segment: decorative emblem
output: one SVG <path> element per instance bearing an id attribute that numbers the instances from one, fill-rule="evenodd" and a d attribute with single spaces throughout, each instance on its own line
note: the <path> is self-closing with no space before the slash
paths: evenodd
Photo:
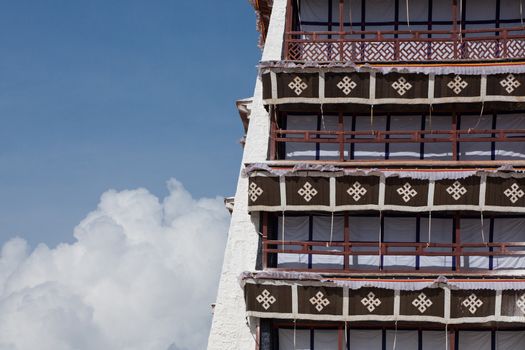
<path id="1" fill-rule="evenodd" d="M 350 77 L 346 76 L 337 84 L 337 86 L 345 95 L 349 95 L 352 91 L 357 85 L 357 83 L 353 81 Z"/>
<path id="2" fill-rule="evenodd" d="M 525 192 L 515 183 L 513 184 L 512 184 L 510 188 L 509 188 L 504 191 L 505 197 L 506 195 L 513 204 L 514 204 L 521 198 L 525 195 Z"/>
<path id="3" fill-rule="evenodd" d="M 411 199 L 417 195 L 417 191 L 407 182 L 401 187 L 397 189 L 397 193 L 401 196 L 405 203 L 408 203 Z"/>
<path id="4" fill-rule="evenodd" d="M 308 182 L 306 182 L 302 188 L 298 190 L 298 194 L 303 197 L 304 200 L 308 202 L 310 202 L 318 193 L 318 191 Z"/>
<path id="5" fill-rule="evenodd" d="M 381 303 L 381 301 L 377 298 L 373 292 L 369 292 L 371 293 L 368 293 L 367 297 L 362 299 L 361 302 L 368 310 L 369 312 L 373 312 Z"/>
<path id="6" fill-rule="evenodd" d="M 525 294 L 524 294 L 520 296 L 516 302 L 516 304 L 520 310 L 524 313 L 525 313 Z"/>
<path id="7" fill-rule="evenodd" d="M 400 96 L 402 96 L 406 94 L 413 86 L 403 77 L 401 77 L 391 85 L 396 91 Z"/>
<path id="8" fill-rule="evenodd" d="M 326 298 L 325 297 L 323 293 L 319 291 L 319 292 L 316 293 L 315 297 L 310 298 L 309 300 L 312 305 L 315 305 L 316 311 L 321 312 L 324 308 L 330 304 L 330 301 Z"/>
<path id="9" fill-rule="evenodd" d="M 261 294 L 256 297 L 257 302 L 259 302 L 265 310 L 268 310 L 271 306 L 273 304 L 277 301 L 275 297 L 271 295 L 271 294 L 268 290 L 264 289 Z"/>
<path id="10" fill-rule="evenodd" d="M 467 308 L 471 314 L 475 314 L 477 312 L 478 308 L 482 306 L 483 304 L 482 300 L 480 300 L 473 292 L 469 297 L 462 302 L 462 305 Z"/>
<path id="11" fill-rule="evenodd" d="M 417 298 L 412 301 L 412 305 L 418 309 L 422 314 L 426 312 L 429 307 L 433 305 L 433 303 L 424 293 L 420 293 Z"/>
<path id="12" fill-rule="evenodd" d="M 521 84 L 516 78 L 513 74 L 509 74 L 504 79 L 500 81 L 500 84 L 509 94 L 515 91 Z"/>
<path id="13" fill-rule="evenodd" d="M 356 202 L 360 200 L 367 192 L 366 188 L 364 188 L 357 180 L 347 191 L 347 192 Z"/>
<path id="14" fill-rule="evenodd" d="M 453 80 L 450 81 L 447 85 L 456 95 L 460 94 L 468 85 L 468 84 L 461 76 L 457 75 L 456 75 Z"/>
<path id="15" fill-rule="evenodd" d="M 305 90 L 309 87 L 308 86 L 299 76 L 295 76 L 295 77 L 288 85 L 289 88 L 294 91 L 296 95 L 300 96 L 303 92 Z"/>
<path id="16" fill-rule="evenodd" d="M 252 182 L 251 184 L 250 182 L 248 194 L 252 202 L 254 202 L 262 195 L 264 191 L 255 183 Z"/>
<path id="17" fill-rule="evenodd" d="M 467 189 L 458 181 L 455 181 L 453 184 L 446 189 L 446 192 L 452 196 L 454 200 L 458 200 L 464 195 L 467 193 Z"/>

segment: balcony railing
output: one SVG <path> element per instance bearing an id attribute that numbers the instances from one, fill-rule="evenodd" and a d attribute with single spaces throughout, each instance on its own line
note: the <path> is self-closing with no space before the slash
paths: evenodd
<path id="1" fill-rule="evenodd" d="M 434 30 L 366 31 L 353 31 L 349 32 L 329 31 L 318 32 L 288 31 L 285 36 L 285 59 L 295 61 L 334 62 L 377 62 L 444 61 L 467 60 L 475 61 L 484 60 L 503 60 L 525 58 L 525 32 L 523 27 L 509 27 L 508 28 L 474 29 L 455 31 Z"/>
<path id="2" fill-rule="evenodd" d="M 279 159 L 277 150 L 280 145 L 288 143 L 311 143 L 314 150 L 316 144 L 338 144 L 339 161 L 345 161 L 345 152 L 347 145 L 360 144 L 425 143 L 450 143 L 450 148 L 451 160 L 458 160 L 458 144 L 462 143 L 483 142 L 487 143 L 496 142 L 525 142 L 525 129 L 508 129 L 472 130 L 468 129 L 460 130 L 428 130 L 380 131 L 376 130 L 368 131 L 353 131 L 331 130 L 322 131 L 310 130 L 293 130 L 273 129 L 271 135 L 272 142 L 270 154 L 272 160 Z"/>

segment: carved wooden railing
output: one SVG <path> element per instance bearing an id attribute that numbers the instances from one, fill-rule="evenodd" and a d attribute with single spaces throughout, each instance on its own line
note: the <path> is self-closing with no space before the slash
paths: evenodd
<path id="1" fill-rule="evenodd" d="M 475 130 L 466 129 L 464 130 L 423 130 L 393 131 L 356 131 L 328 130 L 324 131 L 308 130 L 291 130 L 275 129 L 271 131 L 271 153 L 272 159 L 276 159 L 275 151 L 280 144 L 292 142 L 319 144 L 339 144 L 339 159 L 344 162 L 345 145 L 356 144 L 361 144 L 414 143 L 450 143 L 452 158 L 457 160 L 457 144 L 469 142 L 525 142 L 525 129 L 503 129 Z M 313 145 L 312 149 L 316 149 Z"/>
<path id="2" fill-rule="evenodd" d="M 430 30 L 370 31 L 352 31 L 348 32 L 330 31 L 315 32 L 293 31 L 287 31 L 285 35 L 285 59 L 295 61 L 334 62 L 390 62 L 474 60 L 501 60 L 525 58 L 525 27 L 510 27 L 508 28 L 472 29 L 460 31 Z"/>

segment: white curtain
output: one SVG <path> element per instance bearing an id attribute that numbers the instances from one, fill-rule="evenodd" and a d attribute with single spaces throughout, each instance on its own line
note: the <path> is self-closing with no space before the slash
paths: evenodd
<path id="1" fill-rule="evenodd" d="M 458 331 L 459 335 L 458 350 L 491 350 L 491 332 L 475 331 Z"/>
<path id="2" fill-rule="evenodd" d="M 332 220 L 331 216 L 313 216 L 313 241 L 321 241 L 330 242 L 331 222 Z M 342 269 L 345 257 L 336 255 L 324 255 L 312 254 L 312 267 L 321 269 Z M 332 242 L 344 242 L 344 217 L 334 215 L 333 222 Z M 315 247 L 314 250 L 321 251 L 344 251 L 343 247 L 327 246 Z"/>
<path id="3" fill-rule="evenodd" d="M 421 242 L 429 242 L 429 222 L 431 223 L 430 228 L 431 229 L 430 236 L 430 243 L 452 243 L 453 231 L 453 218 L 433 218 L 430 220 L 427 218 L 421 218 L 420 231 L 420 238 Z M 452 256 L 420 256 L 420 266 L 422 269 L 427 268 L 445 268 L 452 269 Z M 427 248 L 426 251 L 431 252 L 451 252 L 451 249 L 445 248 L 434 247 L 432 248 Z"/>
<path id="4" fill-rule="evenodd" d="M 309 216 L 303 216 L 298 217 L 292 216 L 285 216 L 284 221 L 284 240 L 289 241 L 309 241 Z M 299 268 L 308 268 L 308 254 L 277 253 L 278 261 L 277 263 L 278 267 Z M 280 216 L 278 220 L 278 239 L 283 241 L 282 222 L 282 216 Z M 279 245 L 279 249 L 300 249 L 301 246 Z"/>
<path id="5" fill-rule="evenodd" d="M 279 329 L 278 335 L 279 339 L 279 350 L 310 350 L 310 330 L 295 330 L 295 347 L 294 344 L 294 329 Z"/>
<path id="6" fill-rule="evenodd" d="M 314 350 L 335 350 L 339 349 L 339 345 L 338 330 L 314 330 Z"/>
<path id="7" fill-rule="evenodd" d="M 311 159 L 316 159 L 316 148 L 315 143 L 287 142 L 285 148 L 285 159 L 299 160 L 304 159 L 313 160 Z M 318 117 L 310 115 L 288 115 L 286 129 L 289 130 L 317 130 Z M 292 138 L 300 138 L 304 135 L 288 134 L 287 137 Z"/>
<path id="8" fill-rule="evenodd" d="M 418 332 L 414 331 L 398 330 L 397 332 L 393 330 L 388 330 L 386 333 L 386 349 L 394 349 L 394 337 L 395 339 L 395 349 L 410 350 L 418 350 Z"/>
<path id="9" fill-rule="evenodd" d="M 496 331 L 496 350 L 510 350 L 523 349 L 525 346 L 525 331 Z"/>
<path id="10" fill-rule="evenodd" d="M 349 341 L 351 350 L 382 350 L 382 330 L 363 330 L 351 329 L 349 333 Z"/>
<path id="11" fill-rule="evenodd" d="M 496 17 L 496 0 L 466 0 L 466 5 L 464 9 L 466 17 L 466 21 L 495 21 Z M 484 23 L 466 24 L 465 29 L 480 29 L 495 28 L 495 23 L 494 22 L 490 23 Z M 492 35 L 492 33 L 472 33 L 465 36 L 470 37 L 476 37 Z"/>
<path id="12" fill-rule="evenodd" d="M 424 159 L 443 160 L 452 160 L 452 148 L 450 142 L 440 142 L 436 143 L 424 143 Z M 434 115 L 432 116 L 426 116 L 425 123 L 425 130 L 441 130 L 450 131 L 452 123 L 452 116 L 444 116 Z M 432 138 L 448 138 L 451 136 L 447 134 L 437 134 L 435 135 L 428 135 L 425 137 Z"/>
<path id="13" fill-rule="evenodd" d="M 422 350 L 446 350 L 447 334 L 444 330 L 442 331 L 422 331 Z"/>
<path id="14" fill-rule="evenodd" d="M 420 149 L 420 143 L 390 143 L 390 159 L 419 159 L 421 154 Z M 394 131 L 421 130 L 421 116 L 391 116 L 390 130 Z M 401 136 L 392 135 L 389 137 L 393 139 L 398 138 L 406 138 L 411 135 L 399 135 Z"/>
<path id="15" fill-rule="evenodd" d="M 380 221 L 379 217 L 372 217 L 350 216 L 349 221 L 350 240 L 353 242 L 379 242 L 380 225 Z M 359 255 L 359 256 L 350 256 L 350 266 L 355 267 L 363 268 L 378 269 L 380 264 L 380 260 L 378 255 Z M 372 246 L 370 247 L 353 247 L 352 251 L 368 251 L 377 250 L 378 248 Z"/>
<path id="16" fill-rule="evenodd" d="M 500 26 L 503 27 L 518 27 L 521 25 L 520 12 L 520 0 L 506 0 L 501 2 L 500 9 L 500 19 L 505 21 L 507 23 L 501 23 Z M 516 32 L 522 34 L 523 34 L 523 30 L 522 32 Z"/>
<path id="17" fill-rule="evenodd" d="M 384 242 L 416 242 L 416 238 L 417 222 L 415 217 L 384 217 Z M 415 268 L 416 256 L 405 256 L 385 255 L 383 259 L 383 267 L 390 267 L 405 268 L 410 267 Z M 415 251 L 415 249 L 410 249 L 406 247 L 400 248 L 389 248 L 389 251 Z"/>
<path id="18" fill-rule="evenodd" d="M 481 217 L 479 218 L 465 218 L 460 221 L 460 227 L 461 243 L 483 243 L 482 232 Z M 489 256 L 467 256 L 461 258 L 461 267 L 468 269 L 489 269 Z M 489 242 L 490 226 L 490 220 L 483 220 L 483 233 L 485 238 L 485 242 Z M 488 248 L 484 247 L 480 248 L 463 249 L 464 251 L 473 252 L 489 252 Z"/>
<path id="19" fill-rule="evenodd" d="M 525 218 L 494 218 L 494 242 L 525 242 Z M 494 269 L 525 269 L 525 256 L 494 256 L 493 263 Z M 509 250 L 516 250 L 523 251 L 523 248 L 515 248 L 509 247 Z"/>
<path id="20" fill-rule="evenodd" d="M 459 160 L 491 160 L 491 142 L 461 142 L 459 146 Z M 492 129 L 492 115 L 484 115 L 480 117 L 479 115 L 465 115 L 461 116 L 460 129 L 466 131 L 470 129 L 477 130 L 488 130 Z M 472 134 L 462 134 L 461 138 L 477 138 L 481 135 Z M 487 135 L 482 135 L 482 137 Z"/>
<path id="21" fill-rule="evenodd" d="M 385 159 L 385 144 L 379 143 L 374 143 L 372 144 L 355 144 L 355 148 L 354 159 Z M 366 131 L 372 133 L 373 130 L 384 131 L 386 127 L 386 116 L 357 116 L 356 119 L 356 131 Z"/>
<path id="22" fill-rule="evenodd" d="M 518 159 L 525 159 L 525 142 L 496 142 L 495 153 L 495 157 L 497 160 Z M 496 125 L 496 129 L 525 129 L 525 115 L 521 114 L 501 114 L 497 116 Z"/>

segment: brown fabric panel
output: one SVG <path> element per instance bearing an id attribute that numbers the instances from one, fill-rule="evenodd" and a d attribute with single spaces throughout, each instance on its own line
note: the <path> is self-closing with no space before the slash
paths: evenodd
<path id="1" fill-rule="evenodd" d="M 264 177 L 261 176 L 257 177 L 251 177 L 249 180 L 248 195 L 248 199 L 249 205 L 257 205 L 276 206 L 280 206 L 280 188 L 279 177 Z M 251 184 L 254 184 L 258 187 L 255 187 Z"/>
<path id="2" fill-rule="evenodd" d="M 281 286 L 265 285 L 245 284 L 245 298 L 246 306 L 248 311 L 283 313 L 292 313 L 292 295 L 291 286 Z M 264 297 L 263 293 L 266 289 L 270 293 L 266 298 L 274 298 L 274 302 L 268 302 L 268 308 L 263 307 L 264 301 L 260 303 L 257 299 L 259 296 Z"/>
<path id="3" fill-rule="evenodd" d="M 336 205 L 357 205 L 378 204 L 379 196 L 379 184 L 380 180 L 378 176 L 345 176 L 336 178 Z"/>
<path id="4" fill-rule="evenodd" d="M 502 316 L 517 316 L 521 317 L 525 316 L 525 312 L 522 310 L 525 310 L 525 295 L 524 291 L 514 291 L 511 290 L 507 291 L 502 291 L 502 303 L 501 310 Z"/>
<path id="5" fill-rule="evenodd" d="M 427 205 L 428 191 L 428 180 L 419 180 L 393 177 L 395 178 L 386 178 L 385 201 L 385 205 L 410 206 L 415 207 Z M 405 195 L 405 191 L 410 193 Z M 400 194 L 398 190 L 403 192 Z M 404 200 L 405 197 L 407 201 Z"/>
<path id="6" fill-rule="evenodd" d="M 491 75 L 487 77 L 487 95 L 517 96 L 525 96 L 525 74 L 497 74 L 495 75 Z"/>
<path id="7" fill-rule="evenodd" d="M 386 75 L 380 74 L 376 74 L 376 98 L 401 98 L 405 99 L 424 98 L 428 98 L 428 75 L 422 74 L 409 74 L 391 73 Z M 398 92 L 402 90 L 393 87 L 394 84 L 410 84 L 410 88 L 406 88 L 401 94 Z M 405 82 L 401 82 L 404 78 Z"/>
<path id="8" fill-rule="evenodd" d="M 337 97 L 360 98 L 369 98 L 369 87 L 370 83 L 369 74 L 361 73 L 325 73 L 325 97 L 333 98 Z M 344 81 L 349 78 L 351 80 Z M 345 87 L 349 89 L 345 91 Z"/>
<path id="9" fill-rule="evenodd" d="M 329 206 L 330 202 L 329 191 L 330 193 L 329 184 L 329 178 L 325 177 L 286 177 L 286 193 L 287 205 L 316 205 Z M 308 192 L 310 196 L 299 194 L 304 191 Z"/>
<path id="10" fill-rule="evenodd" d="M 486 205 L 493 206 L 500 206 L 521 207 L 525 206 L 525 179 L 492 177 L 487 177 L 486 198 Z"/>
<path id="11" fill-rule="evenodd" d="M 444 290 L 440 288 L 436 288 L 432 289 L 425 289 L 421 291 L 400 291 L 400 314 L 403 315 L 429 316 L 444 317 Z"/>
<path id="12" fill-rule="evenodd" d="M 271 91 L 272 93 L 271 80 L 270 73 L 265 73 L 267 74 L 262 74 L 261 78 L 263 87 L 263 99 L 268 99 L 272 98 Z"/>
<path id="13" fill-rule="evenodd" d="M 444 180 L 436 181 L 434 195 L 434 205 L 479 205 L 480 177 L 476 176 L 472 176 L 464 179 L 452 180 Z"/>
<path id="14" fill-rule="evenodd" d="M 283 73 L 278 73 L 277 76 L 278 97 L 281 98 L 291 97 L 298 98 L 313 98 L 318 97 L 319 93 L 318 82 L 319 77 L 318 74 L 308 73 L 295 74 Z M 305 84 L 300 90 L 299 94 L 296 93 L 293 88 L 290 88 L 290 84 L 295 84 L 294 79 L 299 78 L 301 82 L 298 84 Z"/>
<path id="15" fill-rule="evenodd" d="M 385 289 L 373 288 L 361 288 L 357 290 L 350 290 L 349 301 L 349 315 L 393 315 L 394 309 L 394 291 Z M 381 302 L 369 310 L 366 305 L 363 304 L 363 300 L 365 303 L 372 300 L 377 300 Z M 373 298 L 369 298 L 371 297 L 370 293 L 373 293 Z"/>
<path id="16" fill-rule="evenodd" d="M 435 98 L 452 97 L 471 97 L 480 96 L 481 82 L 481 76 L 471 75 L 459 75 L 452 74 L 448 75 L 443 75 L 435 76 Z M 454 90 L 456 87 L 455 83 L 461 86 L 456 90 L 460 93 L 456 93 Z M 451 89 L 448 84 L 454 84 Z M 456 83 L 456 77 L 459 77 Z"/>
<path id="17" fill-rule="evenodd" d="M 476 317 L 484 317 L 494 315 L 495 309 L 495 291 L 485 290 L 468 291 L 462 290 L 453 290 L 451 293 L 451 318 Z M 473 302 L 480 301 L 482 304 L 472 306 L 472 313 L 469 305 L 465 305 L 464 302 L 469 299 L 472 295 Z"/>
<path id="18" fill-rule="evenodd" d="M 302 314 L 316 314 L 339 315 L 343 314 L 343 288 L 307 287 L 298 287 L 298 312 Z M 319 305 L 319 309 L 315 307 Z"/>

